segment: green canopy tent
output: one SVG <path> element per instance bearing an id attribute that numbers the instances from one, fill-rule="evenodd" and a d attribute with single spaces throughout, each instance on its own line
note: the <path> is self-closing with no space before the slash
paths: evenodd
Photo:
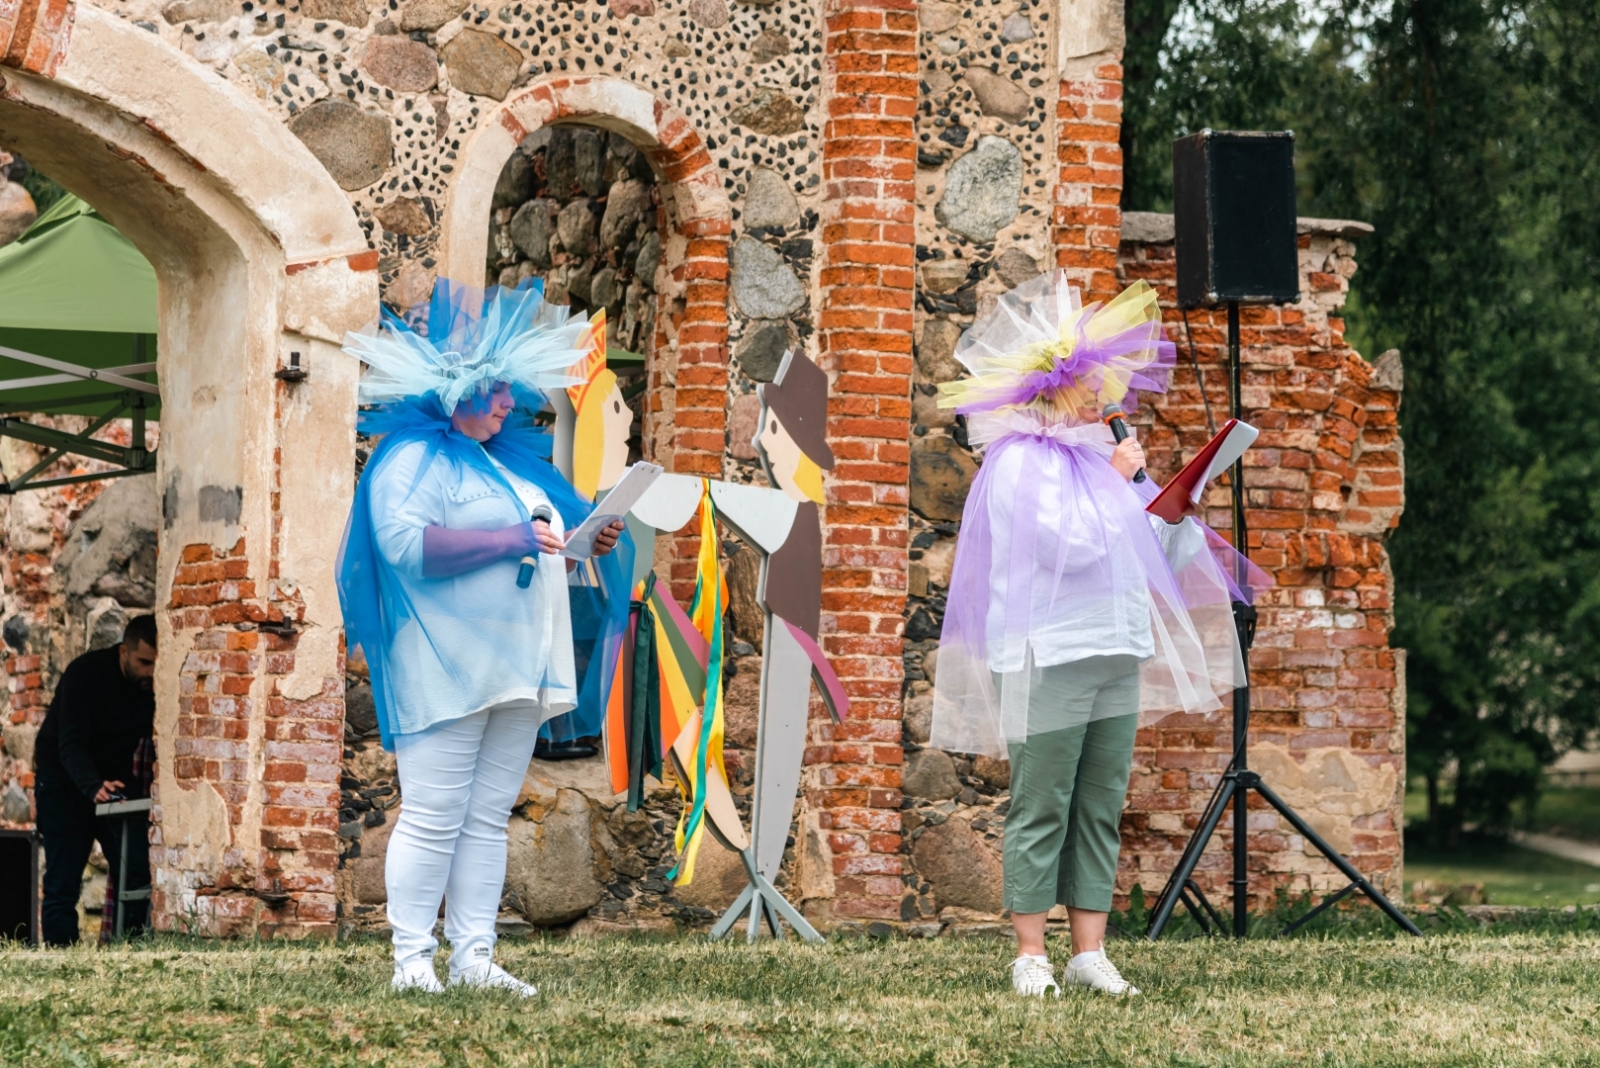
<path id="1" fill-rule="evenodd" d="M 151 265 L 125 237 L 81 200 L 69 195 L 49 207 L 19 240 L 0 249 L 0 433 L 51 449 L 42 463 L 23 473 L 0 472 L 0 493 L 155 471 L 155 454 L 143 448 L 145 419 L 158 415 L 159 397 L 155 383 L 155 337 L 157 329 L 157 280 Z M 116 470 L 40 481 L 34 477 L 69 452 L 115 465 Z M 28 423 L 19 414 L 41 412 L 91 414 L 98 417 L 82 433 L 72 434 Z M 133 448 L 122 448 L 90 437 L 113 419 L 126 415 L 133 419 Z"/>

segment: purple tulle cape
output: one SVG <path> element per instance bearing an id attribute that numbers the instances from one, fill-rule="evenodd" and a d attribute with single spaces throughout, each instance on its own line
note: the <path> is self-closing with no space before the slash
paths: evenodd
<path id="1" fill-rule="evenodd" d="M 1031 432 L 1001 430 L 987 449 L 965 505 L 939 648 L 930 746 L 1005 758 L 1008 746 L 1023 741 L 1042 717 L 1034 702 L 1043 670 L 1092 656 L 1134 656 L 1140 661 L 1140 723 L 1149 724 L 1175 712 L 1211 715 L 1245 676 L 1230 604 L 1272 581 L 1192 517 L 1171 528 L 1143 510 L 1158 489 L 1152 480 L 1138 487 L 1124 480 L 1107 462 L 1113 443 L 1104 425 L 1035 427 Z"/>

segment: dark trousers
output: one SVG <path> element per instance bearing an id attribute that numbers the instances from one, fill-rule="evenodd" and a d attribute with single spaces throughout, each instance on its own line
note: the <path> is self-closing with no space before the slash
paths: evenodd
<path id="1" fill-rule="evenodd" d="M 42 938 L 47 945 L 64 946 L 79 941 L 77 906 L 82 891 L 82 876 L 95 840 L 99 841 L 113 880 L 118 875 L 122 838 L 122 820 L 129 819 L 126 885 L 117 889 L 135 889 L 149 885 L 148 822 L 144 814 L 113 818 L 96 818 L 93 804 L 72 787 L 61 789 L 37 789 L 36 796 L 38 815 L 37 826 L 43 839 L 45 862 L 41 908 Z M 145 927 L 148 901 L 131 901 L 124 906 L 124 933 L 133 933 Z M 108 926 L 115 923 L 115 911 L 107 911 L 101 921 Z"/>

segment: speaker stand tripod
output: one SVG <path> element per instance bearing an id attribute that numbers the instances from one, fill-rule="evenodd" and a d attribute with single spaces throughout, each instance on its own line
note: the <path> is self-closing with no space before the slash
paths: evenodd
<path id="1" fill-rule="evenodd" d="M 1239 643 L 1246 665 L 1246 685 L 1233 691 L 1232 758 L 1174 872 L 1159 895 L 1148 924 L 1147 937 L 1154 941 L 1163 933 L 1178 903 L 1182 902 L 1204 934 L 1223 933 L 1228 927 L 1193 878 L 1194 870 L 1231 803 L 1233 809 L 1232 936 L 1242 939 L 1246 935 L 1248 915 L 1248 795 L 1253 790 L 1283 817 L 1314 848 L 1338 868 L 1350 883 L 1286 926 L 1280 934 L 1288 934 L 1358 890 L 1365 895 L 1402 929 L 1420 938 L 1421 930 L 1312 828 L 1246 764 L 1250 706 L 1248 655 L 1253 641 L 1258 611 L 1251 605 L 1237 600 L 1232 606 Z M 1239 418 L 1241 407 L 1239 310 L 1237 301 L 1228 303 L 1229 386 L 1232 417 Z M 1242 457 L 1232 467 L 1232 513 L 1235 548 L 1247 555 Z"/>

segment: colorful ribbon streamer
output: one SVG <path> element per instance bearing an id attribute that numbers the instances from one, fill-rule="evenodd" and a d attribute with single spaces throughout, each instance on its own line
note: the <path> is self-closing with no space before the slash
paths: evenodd
<path id="1" fill-rule="evenodd" d="M 693 879 L 694 863 L 706 824 L 708 800 L 713 789 L 726 796 L 727 775 L 724 762 L 723 621 L 728 598 L 709 483 L 703 480 L 699 514 L 701 535 L 694 600 L 688 616 L 651 574 L 634 590 L 629 625 L 623 636 L 607 705 L 605 732 L 607 761 L 614 791 L 627 794 L 629 812 L 641 806 L 646 775 L 663 776 L 663 765 L 670 755 L 685 804 L 674 836 L 680 862 L 667 876 L 685 886 Z M 729 798 L 722 798 L 721 834 L 733 836 L 738 830 L 725 820 L 736 820 Z M 692 746 L 682 735 L 694 724 Z"/>
<path id="2" fill-rule="evenodd" d="M 689 617 L 709 647 L 700 734 L 690 766 L 685 768 L 689 781 L 679 783 L 685 799 L 693 804 L 681 815 L 674 841 L 681 859 L 668 876 L 681 886 L 692 882 L 695 861 L 704 831 L 708 773 L 712 766 L 725 782 L 726 772 L 723 760 L 724 718 L 722 678 L 723 624 L 728 589 L 721 568 L 715 509 L 708 480 L 704 480 L 700 508 L 700 542 L 694 599 Z"/>

